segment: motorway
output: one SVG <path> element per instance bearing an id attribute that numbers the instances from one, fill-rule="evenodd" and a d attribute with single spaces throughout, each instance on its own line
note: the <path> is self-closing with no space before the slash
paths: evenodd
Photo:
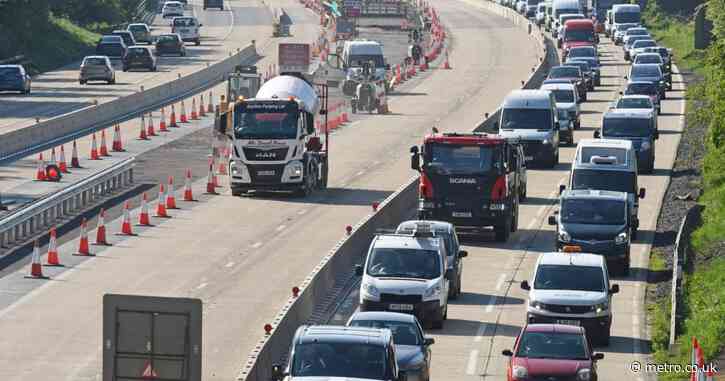
<path id="1" fill-rule="evenodd" d="M 14 301 L 0 305 L 0 354 L 0 380 L 32 380 L 52 377 L 59 380 L 94 380 L 100 370 L 101 297 L 106 292 L 198 297 L 204 301 L 204 380 L 231 379 L 261 334 L 263 324 L 273 317 L 293 286 L 299 284 L 343 234 L 345 225 L 353 224 L 369 212 L 371 202 L 382 200 L 412 175 L 406 148 L 419 142 L 434 124 L 443 131 L 471 129 L 527 76 L 537 59 L 535 45 L 520 28 L 481 9 L 475 0 L 456 0 L 437 3 L 439 14 L 453 38 L 452 71 L 434 71 L 426 81 L 403 89 L 391 101 L 392 115 L 366 117 L 336 132 L 332 140 L 330 189 L 305 200 L 284 197 L 235 199 L 227 194 L 197 205 L 194 209 L 175 212 L 176 217 L 147 232 L 103 250 L 97 259 L 85 261 L 30 292 L 20 286 L 25 269 L 0 279 L 0 296 Z M 554 170 L 529 170 L 529 198 L 522 206 L 519 230 L 506 245 L 484 240 L 464 241 L 470 254 L 465 261 L 463 295 L 449 310 L 449 320 L 443 330 L 430 332 L 434 337 L 432 379 L 436 380 L 505 379 L 505 361 L 500 349 L 510 348 L 524 320 L 525 295 L 517 283 L 529 277 L 537 254 L 553 248 L 553 230 L 544 224 L 555 200 L 557 187 L 565 178 L 574 148 L 562 148 L 560 165 Z M 648 250 L 680 135 L 683 108 L 682 91 L 673 91 L 663 103 L 655 173 L 639 180 L 649 193 L 640 208 L 641 238 L 633 247 L 633 272 L 628 279 L 616 279 L 623 291 L 614 297 L 613 341 L 600 365 L 600 379 L 637 379 L 625 367 L 627 362 L 646 353 L 642 302 Z M 583 126 L 575 138 L 588 137 L 620 85 L 626 69 L 619 50 L 604 42 L 603 84 L 583 106 Z M 61 256 L 68 257 L 76 242 L 61 247 Z"/>

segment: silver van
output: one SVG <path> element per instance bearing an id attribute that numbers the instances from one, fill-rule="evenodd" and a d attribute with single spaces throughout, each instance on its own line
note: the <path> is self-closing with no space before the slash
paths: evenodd
<path id="1" fill-rule="evenodd" d="M 559 154 L 560 128 L 555 98 L 552 92 L 547 90 L 514 90 L 505 98 L 501 107 L 500 119 L 497 125 L 499 135 L 508 138 L 518 138 L 523 146 L 527 164 L 531 162 L 551 168 L 555 167 L 559 161 Z"/>

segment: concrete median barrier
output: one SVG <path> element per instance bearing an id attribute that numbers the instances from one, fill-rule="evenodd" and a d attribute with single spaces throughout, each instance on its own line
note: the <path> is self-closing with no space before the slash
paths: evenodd
<path id="1" fill-rule="evenodd" d="M 24 128 L 0 135 L 0 164 L 8 163 L 90 134 L 108 127 L 137 117 L 141 113 L 152 111 L 203 91 L 225 80 L 228 73 L 234 70 L 235 65 L 250 64 L 258 58 L 256 47 L 251 44 L 219 62 L 182 78 L 108 102 L 86 108 Z"/>

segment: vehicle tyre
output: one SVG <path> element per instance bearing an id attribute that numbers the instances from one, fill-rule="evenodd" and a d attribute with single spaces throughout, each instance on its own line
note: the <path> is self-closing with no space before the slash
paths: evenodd
<path id="1" fill-rule="evenodd" d="M 519 207 L 518 202 L 514 202 L 515 206 L 513 212 L 512 220 L 510 228 L 510 232 L 513 233 L 517 232 L 518 226 L 518 219 Z"/>
<path id="2" fill-rule="evenodd" d="M 122 70 L 123 72 L 127 72 L 128 70 L 128 68 L 127 67 L 123 67 Z"/>
<path id="3" fill-rule="evenodd" d="M 527 197 L 527 186 L 528 185 L 524 184 L 522 190 L 520 191 L 520 195 L 519 200 L 521 201 L 525 201 Z"/>
<path id="4" fill-rule="evenodd" d="M 434 319 L 431 323 L 432 328 L 435 329 L 442 329 L 443 327 L 443 318 L 442 316 L 439 318 Z"/>
<path id="5" fill-rule="evenodd" d="M 496 226 L 494 230 L 495 230 L 495 238 L 497 242 L 507 242 L 511 232 L 512 219 L 509 215 L 503 225 Z"/>
<path id="6" fill-rule="evenodd" d="M 597 86 L 601 86 L 601 79 L 599 79 L 601 78 L 597 79 L 595 85 Z"/>
<path id="7" fill-rule="evenodd" d="M 638 236 L 638 228 L 632 228 L 631 235 L 631 237 L 633 241 L 637 240 Z"/>
<path id="8" fill-rule="evenodd" d="M 81 85 L 85 85 L 86 83 L 86 81 L 80 80 L 79 83 Z M 26 90 L 23 92 L 27 94 L 27 90 Z"/>
<path id="9" fill-rule="evenodd" d="M 200 44 L 200 40 L 198 39 L 196 40 L 195 41 L 195 46 L 199 46 Z"/>
<path id="10" fill-rule="evenodd" d="M 582 99 L 583 101 L 587 101 L 588 99 L 588 97 L 587 92 L 583 92 L 582 95 Z"/>
<path id="11" fill-rule="evenodd" d="M 630 270 L 631 260 L 629 255 L 627 255 L 621 264 L 621 274 L 624 276 L 629 276 L 630 274 Z"/>
<path id="12" fill-rule="evenodd" d="M 231 192 L 232 196 L 237 197 L 243 196 L 242 195 L 247 192 L 244 192 L 240 189 L 232 187 L 231 190 Z"/>
<path id="13" fill-rule="evenodd" d="M 108 84 L 115 85 L 116 83 L 116 81 L 114 77 L 113 79 L 111 79 L 108 83 Z"/>
<path id="14" fill-rule="evenodd" d="M 666 91 L 665 93 L 663 90 L 662 94 L 661 99 L 667 99 Z"/>
<path id="15" fill-rule="evenodd" d="M 556 152 L 552 153 L 552 156 L 549 163 L 548 167 L 551 169 L 555 168 L 559 161 L 558 153 L 558 149 Z"/>
<path id="16" fill-rule="evenodd" d="M 609 346 L 610 342 L 610 329 L 607 329 L 607 330 L 601 333 L 600 336 L 597 341 L 599 345 L 604 346 Z"/>
<path id="17" fill-rule="evenodd" d="M 353 110 L 351 110 L 353 114 L 356 114 L 357 112 L 357 103 L 353 101 L 352 103 L 351 101 L 351 109 Z"/>
<path id="18" fill-rule="evenodd" d="M 157 66 L 153 66 L 151 69 L 152 72 L 157 72 Z"/>

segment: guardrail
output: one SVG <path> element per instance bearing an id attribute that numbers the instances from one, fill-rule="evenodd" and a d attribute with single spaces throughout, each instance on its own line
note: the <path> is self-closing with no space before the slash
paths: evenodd
<path id="1" fill-rule="evenodd" d="M 10 247 L 14 244 L 18 244 L 42 231 L 64 217 L 81 210 L 95 201 L 110 194 L 115 191 L 122 189 L 133 183 L 133 176 L 134 158 L 129 158 L 110 167 L 58 192 L 38 200 L 14 211 L 0 220 L 0 247 Z"/>
<path id="2" fill-rule="evenodd" d="M 249 64 L 258 58 L 255 45 L 251 44 L 226 58 L 206 68 L 164 84 L 104 103 L 84 108 L 37 124 L 0 135 L 0 164 L 5 164 L 49 149 L 112 126 L 135 118 L 140 114 L 158 109 L 205 90 L 225 80 L 227 75 L 237 64 Z"/>
<path id="3" fill-rule="evenodd" d="M 237 377 L 237 381 L 267 381 L 271 379 L 271 368 L 273 363 L 281 363 L 285 361 L 294 333 L 300 325 L 314 323 L 316 308 L 329 296 L 331 291 L 339 288 L 349 277 L 344 274 L 352 274 L 354 264 L 362 263 L 370 241 L 379 229 L 394 226 L 417 206 L 418 177 L 408 181 L 382 203 L 377 212 L 370 214 L 354 227 L 350 235 L 340 241 L 321 261 L 299 287 L 300 291 L 297 297 L 291 296 L 271 323 L 273 329 L 261 339 L 252 352 Z M 548 70 L 549 61 L 553 56 L 547 52 L 522 87 L 538 87 L 543 71 Z M 492 125 L 496 117 L 496 111 L 486 118 L 479 126 Z M 540 40 L 543 45 L 548 41 Z M 526 28 L 525 23 L 520 24 Z"/>

